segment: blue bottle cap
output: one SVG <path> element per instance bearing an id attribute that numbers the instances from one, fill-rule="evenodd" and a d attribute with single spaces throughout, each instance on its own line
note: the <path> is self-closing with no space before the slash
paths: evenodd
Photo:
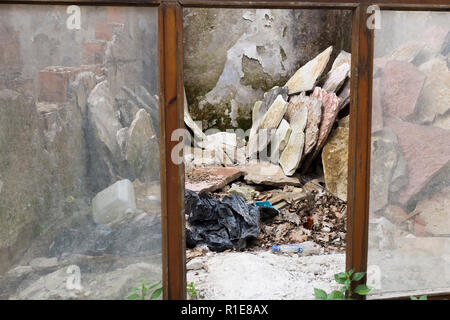
<path id="1" fill-rule="evenodd" d="M 272 251 L 275 252 L 279 252 L 280 250 L 280 246 L 278 245 L 272 245 L 271 248 Z"/>

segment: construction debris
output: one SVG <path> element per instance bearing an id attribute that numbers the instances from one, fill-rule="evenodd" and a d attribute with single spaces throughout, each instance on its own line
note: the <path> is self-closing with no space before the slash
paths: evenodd
<path id="1" fill-rule="evenodd" d="M 245 200 L 242 196 L 238 195 L 225 196 L 222 200 L 215 198 L 209 194 L 205 193 L 198 194 L 190 190 L 186 190 L 186 212 L 187 216 L 186 237 L 187 245 L 192 248 L 199 244 L 202 245 L 207 245 L 210 250 L 221 252 L 233 248 L 240 250 L 244 249 L 247 245 L 247 240 L 257 237 L 260 231 L 259 224 L 259 208 L 252 204 L 246 204 Z"/>
<path id="2" fill-rule="evenodd" d="M 251 250 L 272 245 L 312 243 L 324 252 L 342 251 L 345 246 L 346 172 L 335 166 L 346 165 L 347 139 L 339 147 L 342 155 L 337 163 L 331 142 L 326 144 L 333 129 L 340 110 L 345 106 L 349 93 L 350 54 L 342 51 L 334 61 L 328 74 L 321 76 L 328 64 L 332 51 L 330 47 L 300 68 L 283 87 L 274 87 L 264 94 L 263 100 L 255 102 L 252 112 L 252 126 L 246 140 L 236 133 L 228 132 L 203 133 L 190 116 L 185 104 L 185 122 L 194 134 L 193 150 L 186 157 L 186 202 L 188 246 L 193 247 L 201 242 L 214 251 L 221 251 L 235 248 Z M 309 178 L 304 172 L 313 172 L 314 159 L 320 155 L 324 146 L 328 146 L 331 157 L 324 165 L 327 171 L 325 180 L 328 184 L 335 173 L 329 171 L 338 170 L 336 185 L 328 190 L 323 187 L 323 173 L 319 173 L 319 179 Z M 256 225 L 252 227 L 251 236 L 240 238 L 239 226 L 229 223 L 258 210 L 258 215 L 253 216 Z M 348 135 L 348 116 L 343 127 L 342 134 Z M 207 253 L 201 250 L 191 252 L 192 258 Z"/>

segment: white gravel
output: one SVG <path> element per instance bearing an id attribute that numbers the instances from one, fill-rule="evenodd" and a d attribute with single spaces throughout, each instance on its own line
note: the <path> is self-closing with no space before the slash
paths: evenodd
<path id="1" fill-rule="evenodd" d="M 330 292 L 341 287 L 334 280 L 334 274 L 345 270 L 345 254 L 320 255 L 303 257 L 274 254 L 268 251 L 258 251 L 256 252 L 240 252 L 208 253 L 207 256 L 197 257 L 192 265 L 199 266 L 194 270 L 189 270 L 187 274 L 188 283 L 193 281 L 202 299 L 240 300 L 245 299 L 297 299 L 301 300 L 308 299 L 314 299 L 314 287 Z"/>

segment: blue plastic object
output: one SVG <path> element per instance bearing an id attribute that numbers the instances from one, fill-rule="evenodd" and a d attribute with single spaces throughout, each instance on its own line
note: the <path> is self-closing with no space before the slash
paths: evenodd
<path id="1" fill-rule="evenodd" d="M 255 204 L 256 206 L 263 207 L 269 207 L 273 208 L 279 213 L 281 213 L 280 210 L 279 210 L 272 206 L 272 205 L 269 201 L 265 200 L 267 201 L 256 201 Z"/>
<path id="2" fill-rule="evenodd" d="M 292 253 L 299 253 L 303 252 L 303 250 L 300 245 L 296 244 L 285 244 L 281 245 L 272 245 L 271 248 L 272 252 L 277 253 L 281 252 Z"/>

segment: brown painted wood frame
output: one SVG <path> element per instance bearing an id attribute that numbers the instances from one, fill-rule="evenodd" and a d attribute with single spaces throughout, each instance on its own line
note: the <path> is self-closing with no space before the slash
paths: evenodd
<path id="1" fill-rule="evenodd" d="M 184 127 L 183 118 L 183 67 L 182 12 L 183 7 L 225 8 L 319 9 L 349 9 L 353 11 L 352 22 L 352 56 L 348 184 L 347 232 L 346 270 L 353 268 L 357 271 L 367 271 L 370 166 L 371 114 L 373 49 L 373 32 L 366 27 L 367 7 L 374 4 L 385 10 L 439 10 L 448 11 L 450 7 L 450 0 L 374 0 L 323 0 L 315 1 L 255 0 L 135 0 L 0 0 L 0 4 L 43 4 L 48 5 L 67 4 L 113 6 L 157 6 L 159 21 L 159 75 L 161 171 L 162 235 L 163 273 L 164 299 L 186 299 L 186 282 L 184 224 L 184 165 L 175 165 L 170 158 L 171 151 L 177 142 L 170 139 L 173 130 Z M 436 299 L 449 298 L 450 293 L 440 293 L 431 296 Z"/>

